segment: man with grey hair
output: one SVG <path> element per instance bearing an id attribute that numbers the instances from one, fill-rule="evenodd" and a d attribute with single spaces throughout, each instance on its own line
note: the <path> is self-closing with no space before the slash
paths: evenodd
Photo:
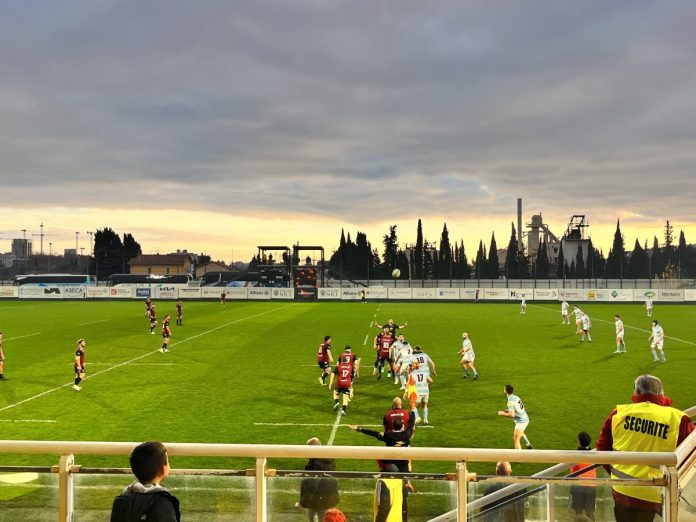
<path id="1" fill-rule="evenodd" d="M 524 499 L 515 500 L 515 498 L 523 494 L 524 490 L 504 497 L 498 500 L 492 502 L 485 507 L 482 519 L 485 522 L 523 522 L 525 517 L 525 503 Z M 512 475 L 512 469 L 509 462 L 501 461 L 496 464 L 496 476 L 508 477 Z M 509 485 L 510 484 L 497 482 L 490 485 L 485 491 L 484 495 L 489 495 Z"/>
<path id="2" fill-rule="evenodd" d="M 634 382 L 634 393 L 629 404 L 620 404 L 609 414 L 602 427 L 596 446 L 600 451 L 623 451 L 672 452 L 694 429 L 691 419 L 684 412 L 672 407 L 672 400 L 664 395 L 663 385 L 660 379 L 651 375 L 641 375 Z M 617 522 L 640 521 L 653 521 L 655 515 L 662 512 L 661 488 L 646 486 L 630 486 L 618 485 L 613 487 L 612 494 L 615 503 L 614 512 Z M 649 480 L 663 476 L 658 468 L 642 465 L 622 465 L 607 466 L 612 478 L 620 479 L 633 478 Z"/>
<path id="3" fill-rule="evenodd" d="M 321 476 L 323 477 L 308 477 L 303 479 L 301 483 L 300 500 L 297 504 L 306 509 L 307 522 L 321 522 L 324 514 L 327 510 L 336 506 L 339 500 L 338 484 L 335 478 Z M 335 461 L 331 459 L 310 458 L 304 470 L 315 471 L 335 471 Z M 312 437 L 307 441 L 307 445 L 321 445 L 321 441 L 316 437 Z"/>

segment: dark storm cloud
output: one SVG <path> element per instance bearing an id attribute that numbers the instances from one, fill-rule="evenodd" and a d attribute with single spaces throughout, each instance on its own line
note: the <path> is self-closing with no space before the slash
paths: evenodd
<path id="1" fill-rule="evenodd" d="M 435 208 L 444 213 L 508 213 L 518 195 L 564 217 L 571 205 L 611 218 L 619 208 L 661 219 L 665 207 L 678 216 L 689 217 L 694 184 L 690 180 L 696 164 L 695 34 L 692 27 L 696 6 L 680 1 L 555 2 L 367 1 L 149 1 L 10 1 L 0 21 L 0 152 L 4 196 L 31 206 L 43 204 L 45 193 L 75 206 L 89 199 L 101 206 L 229 209 L 235 212 L 296 209 L 298 200 L 311 202 L 313 211 L 354 222 L 403 216 L 405 208 Z M 382 205 L 384 193 L 390 193 L 400 205 Z"/>

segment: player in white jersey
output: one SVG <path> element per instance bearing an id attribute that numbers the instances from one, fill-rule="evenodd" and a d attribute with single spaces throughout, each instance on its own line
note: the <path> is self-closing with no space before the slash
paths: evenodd
<path id="1" fill-rule="evenodd" d="M 420 345 L 416 345 L 413 351 L 413 355 L 414 361 L 418 363 L 419 367 L 419 371 L 424 371 L 429 375 L 431 373 L 436 376 L 435 364 L 428 354 L 422 351 L 422 347 Z"/>
<path id="2" fill-rule="evenodd" d="M 661 362 L 666 362 L 665 354 L 663 349 L 664 339 L 664 332 L 662 328 L 659 324 L 657 320 L 652 320 L 652 332 L 649 338 L 652 342 L 651 343 L 651 349 L 653 357 L 653 362 L 658 362 L 658 356 L 656 350 L 659 351 L 660 357 Z"/>
<path id="3" fill-rule="evenodd" d="M 405 342 L 404 334 L 399 334 L 396 339 L 392 344 L 390 348 L 390 359 L 392 363 L 393 374 L 394 378 L 394 384 L 398 384 L 398 368 L 396 362 L 398 356 L 401 349 Z"/>
<path id="4" fill-rule="evenodd" d="M 507 398 L 507 403 L 506 410 L 500 410 L 496 413 L 500 416 L 512 417 L 515 424 L 513 435 L 513 440 L 515 449 L 521 449 L 521 439 L 524 439 L 527 449 L 533 449 L 532 445 L 525 433 L 526 428 L 529 423 L 529 418 L 522 401 L 519 397 L 513 394 L 514 390 L 512 385 L 508 384 L 504 387 L 504 392 Z"/>
<path id="5" fill-rule="evenodd" d="M 581 337 L 581 342 L 584 342 L 586 335 L 589 342 L 593 342 L 589 331 L 592 325 L 589 316 L 584 312 L 582 312 L 580 318 L 581 325 L 579 331 L 577 332 Z"/>
<path id="6" fill-rule="evenodd" d="M 527 308 L 526 298 L 522 296 L 521 303 L 520 307 L 521 305 L 520 313 L 522 314 L 526 314 L 526 306 Z"/>
<path id="7" fill-rule="evenodd" d="M 561 324 L 570 324 L 569 311 L 569 303 L 564 299 L 561 304 L 561 308 L 562 322 Z"/>
<path id="8" fill-rule="evenodd" d="M 644 307 L 645 305 L 646 314 L 648 317 L 652 317 L 653 307 L 653 300 L 650 296 L 646 296 L 645 302 Z"/>
<path id="9" fill-rule="evenodd" d="M 624 327 L 623 323 L 618 314 L 614 316 L 615 323 L 616 337 L 616 351 L 613 353 L 626 353 L 626 347 L 624 337 Z"/>
<path id="10" fill-rule="evenodd" d="M 462 335 L 463 342 L 462 345 L 462 349 L 457 352 L 457 354 L 462 356 L 460 363 L 461 366 L 464 370 L 464 378 L 468 378 L 469 374 L 467 368 L 468 366 L 473 371 L 474 375 L 473 381 L 474 380 L 478 379 L 478 373 L 474 366 L 475 354 L 472 343 L 466 331 Z"/>
<path id="11" fill-rule="evenodd" d="M 581 317 L 583 312 L 582 311 L 577 305 L 573 305 L 573 313 L 575 316 L 576 333 L 579 334 L 581 333 L 581 329 L 582 323 Z"/>
<path id="12" fill-rule="evenodd" d="M 422 420 L 424 424 L 429 424 L 428 416 L 429 410 L 429 387 L 433 380 L 430 376 L 430 369 L 426 366 L 420 365 L 417 360 L 414 360 L 413 366 L 414 370 L 412 371 L 411 376 L 415 384 L 416 397 L 415 404 L 412 405 L 412 411 L 416 411 L 416 423 L 420 422 L 421 418 L 418 414 L 418 407 L 420 407 L 422 411 Z"/>
<path id="13" fill-rule="evenodd" d="M 396 384 L 401 383 L 401 389 L 405 390 L 410 370 L 410 366 L 413 361 L 413 349 L 407 341 L 403 340 L 403 336 L 400 336 L 401 342 L 396 356 L 395 365 L 395 371 L 398 372 L 398 378 L 394 380 Z"/>

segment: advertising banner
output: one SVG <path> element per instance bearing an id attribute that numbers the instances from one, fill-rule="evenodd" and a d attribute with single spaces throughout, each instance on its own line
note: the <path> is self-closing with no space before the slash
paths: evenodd
<path id="1" fill-rule="evenodd" d="M 554 288 L 555 289 L 534 289 L 534 300 L 544 300 L 555 301 L 559 299 L 559 293 L 558 289 Z"/>
<path id="2" fill-rule="evenodd" d="M 108 287 L 100 287 L 88 286 L 86 289 L 86 298 L 91 299 L 107 298 L 111 295 Z"/>
<path id="3" fill-rule="evenodd" d="M 559 296 L 559 300 L 576 301 L 585 301 L 585 289 L 558 288 Z"/>
<path id="4" fill-rule="evenodd" d="M 113 287 L 109 289 L 111 298 L 127 298 L 129 299 L 133 297 L 133 289 L 129 287 L 122 287 Z M 148 290 L 150 289 L 145 289 Z"/>
<path id="5" fill-rule="evenodd" d="M 294 288 L 294 297 L 295 301 L 317 301 L 317 288 L 311 287 L 305 288 Z"/>
<path id="6" fill-rule="evenodd" d="M 476 301 L 483 298 L 483 293 L 482 289 L 476 288 L 461 288 L 460 291 L 460 299 L 465 300 Z"/>
<path id="7" fill-rule="evenodd" d="M 19 286 L 19 298 L 42 299 L 62 299 L 63 296 L 61 291 L 61 287 L 55 286 Z"/>
<path id="8" fill-rule="evenodd" d="M 369 287 L 366 291 L 366 299 L 388 299 L 388 293 L 387 288 L 383 287 Z"/>
<path id="9" fill-rule="evenodd" d="M 684 294 L 685 301 L 696 301 L 696 289 L 685 289 L 684 292 L 685 296 Z M 0 296 L 2 296 L 1 292 Z"/>
<path id="10" fill-rule="evenodd" d="M 154 288 L 154 297 L 157 299 L 174 299 L 172 300 L 178 299 L 178 290 L 175 286 L 167 285 L 162 285 Z"/>
<path id="11" fill-rule="evenodd" d="M 460 288 L 436 288 L 436 300 L 459 300 L 460 296 Z"/>
<path id="12" fill-rule="evenodd" d="M 533 289 L 528 289 L 508 289 L 508 299 L 513 300 L 521 301 L 523 297 L 526 301 L 533 300 L 534 296 Z"/>
<path id="13" fill-rule="evenodd" d="M 434 300 L 436 297 L 436 288 L 413 288 L 411 294 L 412 299 L 417 300 Z"/>
<path id="14" fill-rule="evenodd" d="M 251 299 L 250 294 L 251 290 L 255 287 L 225 287 L 226 295 L 226 299 L 239 300 Z M 270 299 L 270 289 L 266 288 L 258 288 L 257 290 L 263 291 L 265 296 L 261 299 Z M 219 293 L 218 296 L 219 299 Z"/>
<path id="15" fill-rule="evenodd" d="M 220 299 L 220 295 L 224 289 L 229 298 L 229 288 L 221 287 L 200 287 L 201 295 L 202 299 Z"/>
<path id="16" fill-rule="evenodd" d="M 189 288 L 179 287 L 179 299 L 201 299 L 201 288 Z"/>
<path id="17" fill-rule="evenodd" d="M 0 286 L 0 298 L 14 298 L 18 297 L 18 288 L 20 287 L 8 286 Z"/>
<path id="18" fill-rule="evenodd" d="M 360 295 L 360 288 L 343 288 L 341 294 L 341 300 L 360 300 L 361 296 Z"/>
<path id="19" fill-rule="evenodd" d="M 63 286 L 62 289 L 64 299 L 82 299 L 85 297 L 85 293 L 86 287 L 84 286 L 79 286 Z"/>
<path id="20" fill-rule="evenodd" d="M 248 297 L 246 297 L 250 300 L 271 300 L 271 289 L 264 287 L 246 287 Z M 238 288 L 237 290 L 246 290 L 243 288 Z"/>
<path id="21" fill-rule="evenodd" d="M 636 289 L 632 292 L 634 293 L 633 300 L 636 301 L 644 302 L 647 297 L 651 298 L 656 301 L 658 297 L 658 291 L 651 289 Z"/>
<path id="22" fill-rule="evenodd" d="M 277 288 L 272 288 L 271 297 L 274 300 L 292 300 L 294 297 L 294 292 L 292 288 L 282 287 Z"/>
<path id="23" fill-rule="evenodd" d="M 586 300 L 589 301 L 614 302 L 628 302 L 633 300 L 633 289 L 586 289 Z"/>
<path id="24" fill-rule="evenodd" d="M 509 296 L 509 289 L 505 288 L 487 288 L 483 289 L 484 299 L 487 300 L 508 300 Z"/>
<path id="25" fill-rule="evenodd" d="M 319 300 L 337 300 L 341 299 L 342 289 L 340 288 L 319 288 L 317 296 Z"/>
<path id="26" fill-rule="evenodd" d="M 683 289 L 659 289 L 658 292 L 658 301 L 675 302 L 684 302 L 684 293 Z"/>
<path id="27" fill-rule="evenodd" d="M 149 287 L 137 287 L 133 290 L 135 290 L 135 297 L 138 298 L 144 298 L 151 297 L 152 295 L 152 289 Z"/>
<path id="28" fill-rule="evenodd" d="M 411 288 L 388 288 L 388 299 L 408 300 L 412 299 L 411 298 Z"/>

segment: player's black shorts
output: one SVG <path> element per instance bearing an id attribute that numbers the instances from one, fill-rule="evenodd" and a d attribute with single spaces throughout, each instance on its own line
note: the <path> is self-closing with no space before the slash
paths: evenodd
<path id="1" fill-rule="evenodd" d="M 167 333 L 163 333 L 162 336 L 163 338 L 168 339 L 170 336 L 171 335 Z"/>
<path id="2" fill-rule="evenodd" d="M 78 375 L 85 372 L 84 368 L 80 368 L 76 366 L 75 365 L 74 370 L 76 375 Z"/>
<path id="3" fill-rule="evenodd" d="M 351 395 L 351 388 L 338 388 L 337 386 L 336 391 L 336 393 L 342 394 Z"/>
<path id="4" fill-rule="evenodd" d="M 318 362 L 318 366 L 322 369 L 325 369 L 330 367 L 330 363 L 328 362 Z"/>
<path id="5" fill-rule="evenodd" d="M 157 323 L 156 319 L 151 319 L 150 321 L 150 325 L 153 326 L 157 324 Z"/>
<path id="6" fill-rule="evenodd" d="M 391 359 L 388 355 L 384 357 L 380 356 L 379 357 L 379 362 L 383 364 L 386 363 L 390 364 L 391 363 Z"/>

